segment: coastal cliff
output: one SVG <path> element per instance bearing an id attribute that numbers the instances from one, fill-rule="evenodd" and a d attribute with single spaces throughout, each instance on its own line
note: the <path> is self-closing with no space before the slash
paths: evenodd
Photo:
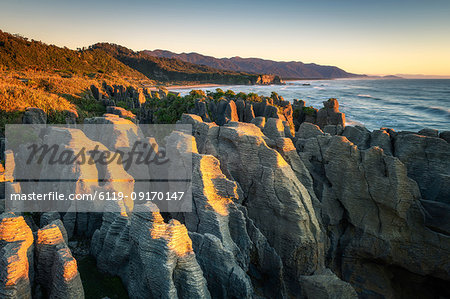
<path id="1" fill-rule="evenodd" d="M 88 213 L 47 213 L 40 215 L 39 228 L 29 216 L 3 213 L 0 222 L 1 278 L 0 293 L 6 296 L 28 298 L 37 291 L 60 298 L 83 298 L 83 290 L 75 260 L 66 244 L 74 239 L 81 238 L 88 241 L 90 254 L 96 259 L 97 267 L 103 274 L 119 276 L 131 298 L 436 298 L 449 296 L 450 268 L 449 184 L 450 156 L 449 133 L 427 129 L 419 132 L 400 132 L 387 128 L 371 131 L 359 126 L 347 126 L 336 98 L 325 101 L 322 109 L 307 107 L 300 101 L 288 102 L 274 93 L 270 98 L 227 94 L 218 92 L 219 96 L 198 93 L 177 119 L 177 124 L 192 124 L 192 134 L 175 130 L 167 137 L 165 146 L 173 152 L 192 155 L 192 212 L 166 213 L 151 204 L 120 206 L 118 212 Z M 84 119 L 86 124 L 112 124 L 111 132 L 86 132 L 71 128 L 42 132 L 43 139 L 62 133 L 68 146 L 84 144 L 88 149 L 98 145 L 113 151 L 136 140 L 153 147 L 158 145 L 142 133 L 135 123 L 157 123 L 163 117 L 154 106 L 121 92 L 119 87 L 104 87 L 97 95 L 98 101 L 119 99 L 135 107 L 136 115 L 105 101 L 110 113 L 100 117 Z M 130 192 L 136 187 L 131 172 L 118 165 L 105 172 L 129 178 L 133 182 L 125 186 L 92 184 L 89 188 L 110 188 Z M 28 123 L 46 123 L 41 111 L 29 109 L 25 118 Z M 145 97 L 164 99 L 166 103 L 180 98 L 161 89 L 157 95 L 142 91 Z M 6 173 L 5 188 L 21 188 L 13 183 L 14 171 Z M 19 164 L 22 159 L 20 152 L 6 152 L 6 158 Z M 92 169 L 75 169 L 78 178 L 99 166 L 91 165 Z M 133 134 L 123 132 L 118 124 L 125 122 Z M 52 170 L 41 172 L 41 178 L 46 178 Z"/>

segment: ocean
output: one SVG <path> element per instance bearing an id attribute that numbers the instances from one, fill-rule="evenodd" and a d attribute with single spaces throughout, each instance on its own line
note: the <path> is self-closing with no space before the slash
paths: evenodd
<path id="1" fill-rule="evenodd" d="M 230 89 L 237 93 L 241 91 L 247 93 L 252 92 L 269 97 L 273 90 L 286 100 L 301 99 L 305 101 L 307 106 L 318 108 L 323 107 L 322 102 L 330 98 L 337 98 L 340 105 L 340 111 L 346 114 L 347 125 L 363 125 L 371 130 L 387 127 L 400 131 L 404 130 L 417 131 L 423 128 L 431 128 L 441 130 L 450 130 L 450 79 L 396 79 L 392 80 L 378 79 L 374 80 L 339 79 L 335 80 L 310 80 L 288 81 L 286 85 L 252 86 L 236 85 L 219 87 L 225 91 Z M 209 87 L 207 88 L 197 88 L 204 90 L 214 90 L 218 87 Z M 180 90 L 184 94 L 189 92 L 185 89 Z"/>

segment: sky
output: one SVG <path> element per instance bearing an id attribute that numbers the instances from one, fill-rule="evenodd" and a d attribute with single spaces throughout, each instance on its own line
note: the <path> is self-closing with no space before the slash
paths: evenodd
<path id="1" fill-rule="evenodd" d="M 44 42 L 74 49 L 100 42 L 113 42 L 135 50 L 166 49 L 177 53 L 186 52 L 196 52 L 217 57 L 256 57 L 281 61 L 298 61 L 338 66 L 349 72 L 364 74 L 416 74 L 450 76 L 450 0 L 390 0 L 339 0 L 292 1 L 240 0 L 215 1 L 197 0 L 192 1 L 170 0 L 163 1 L 141 0 L 118 1 L 114 0 L 81 0 L 75 1 L 55 0 L 0 0 L 0 30 L 21 35 Z"/>

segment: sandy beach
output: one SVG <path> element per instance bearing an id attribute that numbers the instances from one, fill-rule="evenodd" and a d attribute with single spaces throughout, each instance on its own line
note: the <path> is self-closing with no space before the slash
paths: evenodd
<path id="1" fill-rule="evenodd" d="M 198 88 L 215 87 L 223 86 L 225 85 L 216 84 L 204 83 L 206 84 L 202 84 L 184 85 L 173 85 L 165 87 L 169 90 L 180 89 L 191 89 Z"/>

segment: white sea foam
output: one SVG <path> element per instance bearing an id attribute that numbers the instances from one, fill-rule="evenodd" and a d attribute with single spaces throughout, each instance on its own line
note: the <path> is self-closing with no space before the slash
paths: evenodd
<path id="1" fill-rule="evenodd" d="M 365 127 L 365 125 L 361 122 L 353 120 L 351 120 L 347 118 L 346 117 L 345 124 L 347 126 L 360 126 Z"/>

